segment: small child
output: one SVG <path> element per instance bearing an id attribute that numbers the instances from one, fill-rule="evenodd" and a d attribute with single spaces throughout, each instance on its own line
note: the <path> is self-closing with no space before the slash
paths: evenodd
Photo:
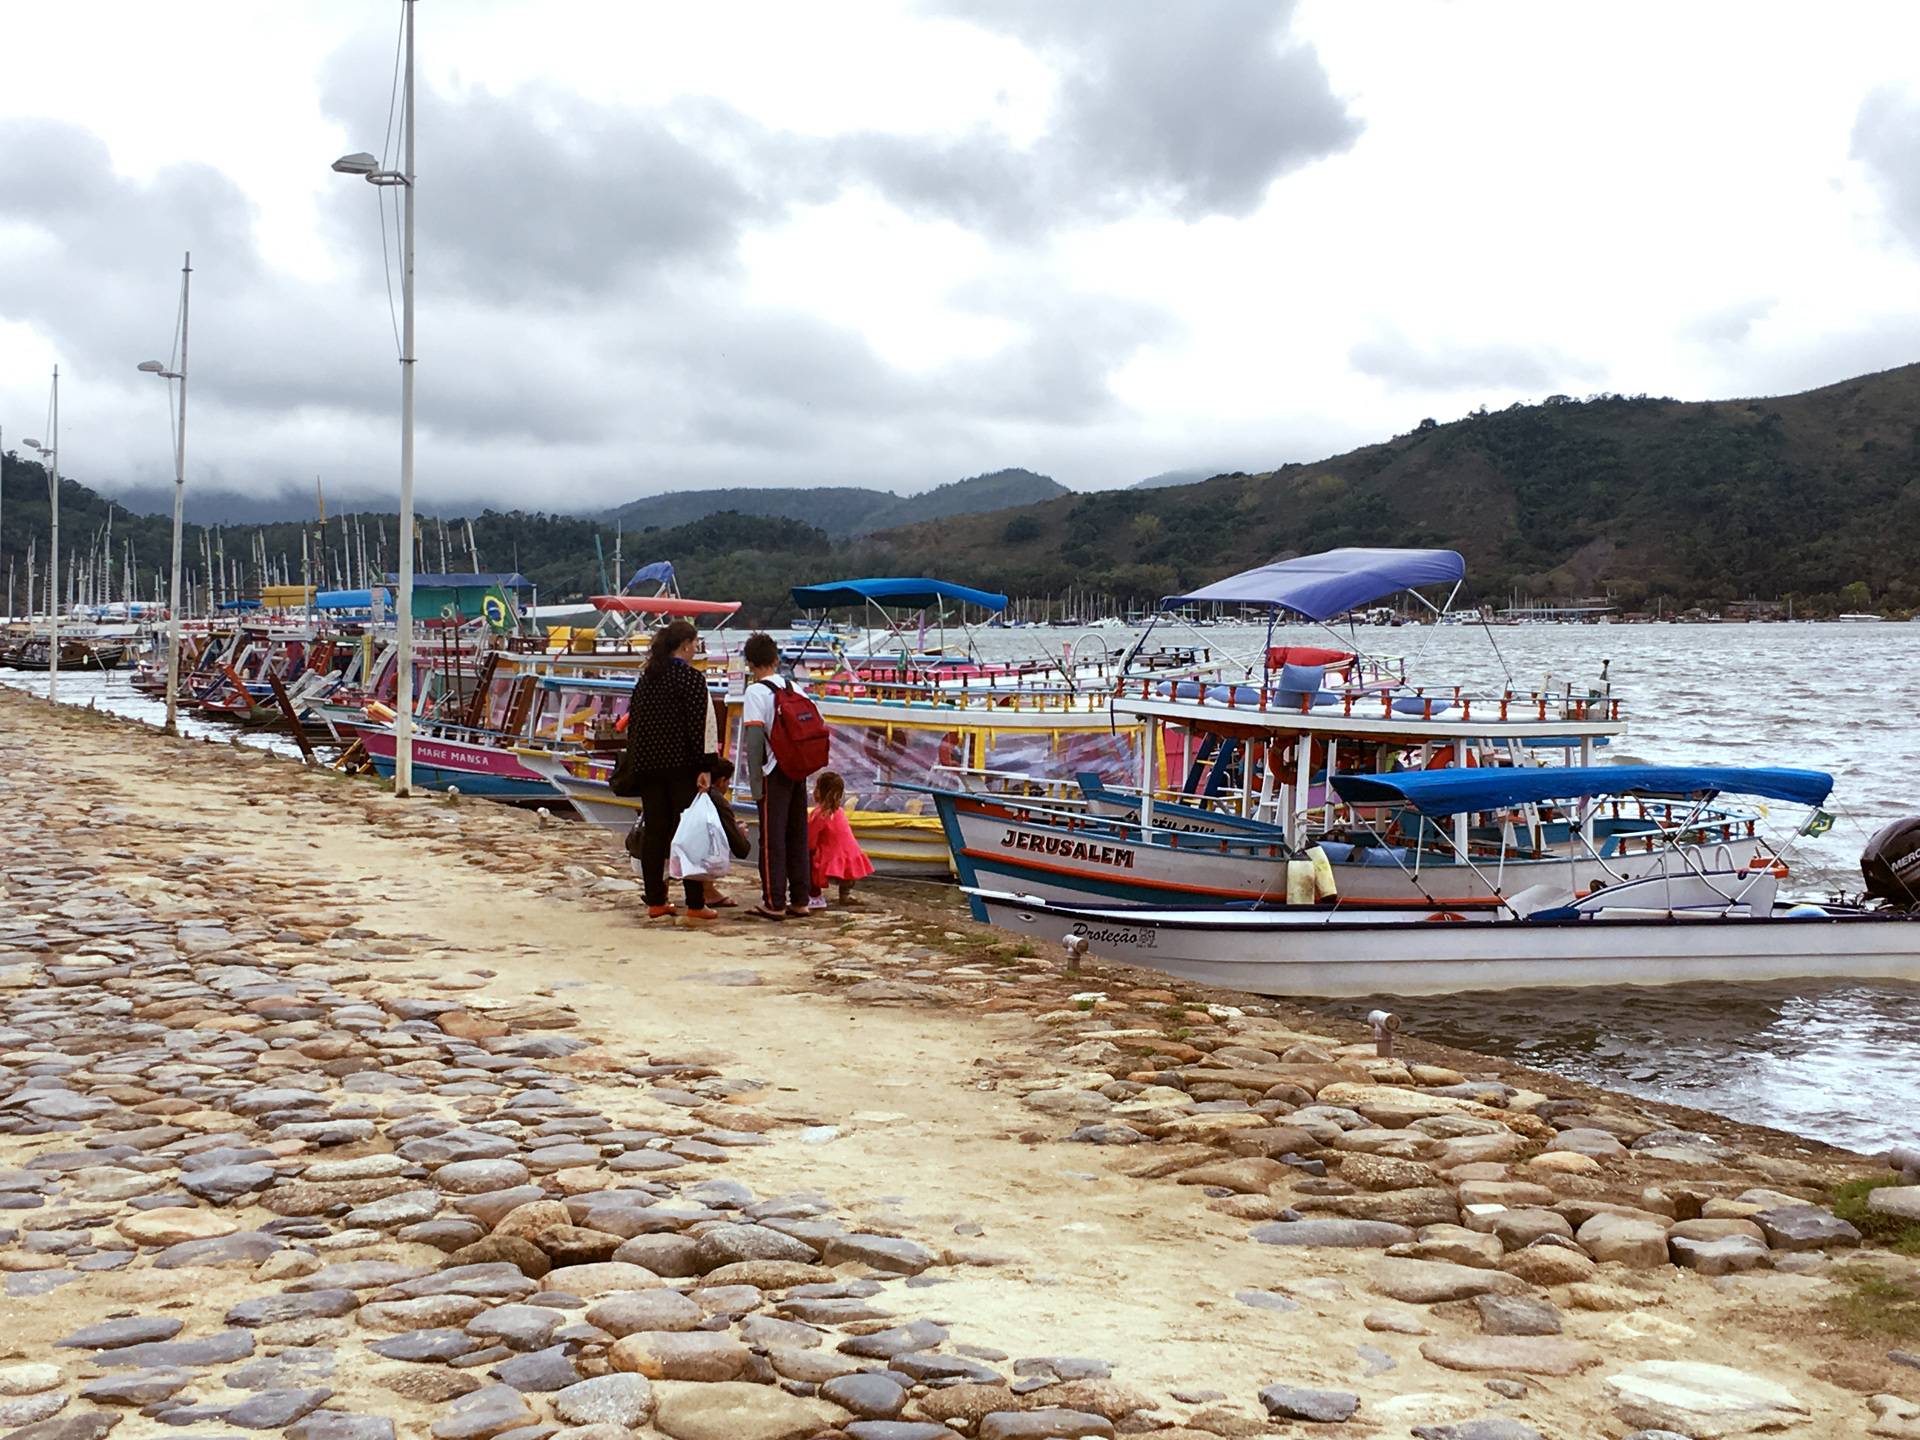
<path id="1" fill-rule="evenodd" d="M 850 898 L 854 882 L 874 872 L 874 867 L 861 850 L 844 811 L 845 789 L 843 779 L 830 770 L 819 773 L 814 786 L 815 806 L 808 819 L 808 843 L 811 860 L 811 892 L 808 909 L 825 909 L 824 886 L 828 878 L 837 882 L 839 903 L 846 906 L 860 903 Z"/>
<path id="2" fill-rule="evenodd" d="M 724 757 L 709 754 L 706 766 L 712 782 L 708 793 L 718 813 L 732 855 L 737 859 L 744 859 L 751 851 L 751 844 L 739 823 L 728 797 L 736 770 L 732 762 Z M 721 893 L 712 880 L 703 883 L 708 908 L 733 908 L 737 903 Z"/>

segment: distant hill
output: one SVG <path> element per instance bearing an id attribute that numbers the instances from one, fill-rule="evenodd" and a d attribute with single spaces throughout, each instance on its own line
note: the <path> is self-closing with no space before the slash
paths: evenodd
<path id="1" fill-rule="evenodd" d="M 1207 468 L 1189 468 L 1164 472 L 1135 482 L 1129 488 L 1135 490 L 1170 488 L 1193 484 L 1207 479 L 1220 472 Z"/>
<path id="2" fill-rule="evenodd" d="M 1087 590 L 1143 605 L 1275 558 L 1347 545 L 1455 547 L 1469 562 L 1463 600 L 1608 594 L 1625 610 L 1792 598 L 1799 614 L 1920 611 L 1920 364 L 1783 397 L 1702 402 L 1620 395 L 1562 397 L 1437 423 L 1324 460 L 1179 484 L 1077 495 L 1031 471 L 1005 470 L 905 498 L 874 490 L 741 490 L 652 497 L 619 510 L 621 564 L 673 559 L 684 594 L 744 601 L 740 623 L 784 623 L 788 586 L 850 575 L 927 573 L 1023 597 Z M 542 600 L 569 601 L 612 584 L 617 532 L 611 519 L 486 511 L 471 518 L 483 568 L 518 569 L 538 582 Z M 170 530 L 164 514 L 132 518 L 116 506 L 109 550 L 106 499 L 70 478 L 62 483 L 62 551 L 133 559 L 138 594 L 150 594 Z M 47 502 L 41 467 L 7 455 L 0 561 L 24 587 L 27 544 L 45 561 Z M 298 580 L 303 526 L 238 524 L 210 537 L 189 526 L 188 568 L 200 570 L 209 544 L 233 570 L 261 551 Z M 397 530 L 392 514 L 342 519 L 331 507 L 324 552 L 331 577 L 339 576 L 342 536 L 364 534 L 375 560 Z M 464 523 L 422 522 L 427 569 L 470 564 Z M 304 527 L 314 555 L 324 553 L 311 522 Z"/>
<path id="3" fill-rule="evenodd" d="M 190 475 L 185 492 L 184 515 L 187 522 L 200 525 L 250 526 L 315 522 L 318 517 L 318 499 L 312 490 L 259 494 L 210 489 L 195 483 Z M 174 488 L 169 484 L 102 490 L 101 498 L 134 515 L 163 514 L 171 520 Z M 325 494 L 328 517 L 346 513 L 372 512 L 368 508 L 392 503 L 390 496 L 329 491 Z M 415 508 L 421 517 L 445 515 L 450 520 L 456 513 L 456 507 L 421 504 Z"/>
<path id="4" fill-rule="evenodd" d="M 208 525 L 256 525 L 292 522 L 317 517 L 317 501 L 314 493 L 275 493 L 262 495 L 213 490 L 194 484 L 190 478 L 185 490 L 184 511 L 187 522 Z M 172 515 L 173 485 L 141 486 L 118 490 L 102 496 L 133 515 Z M 335 504 L 330 498 L 328 512 L 361 508 L 366 501 L 358 497 Z"/>
<path id="5" fill-rule="evenodd" d="M 1050 478 L 1022 469 L 1008 469 L 966 479 L 908 497 L 867 488 L 731 489 L 671 493 L 639 499 L 593 517 L 625 529 L 674 528 L 720 512 L 786 517 L 809 524 L 840 540 L 881 529 L 963 514 L 988 513 L 1054 498 L 1071 492 Z"/>
<path id="6" fill-rule="evenodd" d="M 908 497 L 869 488 L 740 488 L 667 493 L 581 517 L 626 530 L 675 529 L 714 514 L 729 512 L 787 518 L 818 528 L 837 541 L 891 527 L 960 514 L 989 512 L 1029 504 L 1071 493 L 1052 479 L 1023 469 L 1008 469 L 952 483 Z M 192 524 L 229 526 L 255 526 L 314 521 L 319 504 L 313 492 L 244 493 L 211 489 L 190 482 L 186 488 L 185 517 Z M 130 514 L 172 515 L 173 487 L 148 485 L 101 493 Z M 361 511 L 388 499 L 328 493 L 328 514 Z M 422 504 L 418 513 L 453 518 L 462 507 Z"/>
<path id="7" fill-rule="evenodd" d="M 1069 584 L 1147 603 L 1278 557 L 1346 545 L 1437 546 L 1459 549 L 1468 560 L 1468 596 L 1561 598 L 1609 592 L 1624 609 L 1794 596 L 1803 612 L 1920 608 L 1920 364 L 1856 378 L 1793 396 L 1701 402 L 1623 395 L 1565 396 L 1436 424 L 1329 459 L 1184 486 L 1066 496 L 1005 514 L 962 516 L 892 530 L 868 538 L 889 567 L 905 572 L 937 561 L 947 577 L 1015 594 L 1061 593 Z"/>

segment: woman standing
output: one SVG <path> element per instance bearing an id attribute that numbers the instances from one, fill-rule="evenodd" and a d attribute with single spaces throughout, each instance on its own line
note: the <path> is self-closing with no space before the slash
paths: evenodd
<path id="1" fill-rule="evenodd" d="M 686 621 L 673 621 L 654 634 L 646 663 L 634 689 L 628 713 L 626 753 L 622 760 L 620 793 L 636 796 L 641 800 L 643 828 L 640 861 L 649 919 L 676 914 L 668 899 L 666 864 L 679 818 L 696 796 L 710 787 L 709 755 L 717 748 L 713 709 L 704 678 L 692 663 L 698 646 L 696 629 Z M 717 912 L 706 907 L 702 882 L 690 879 L 683 882 L 688 916 L 699 921 L 717 918 Z"/>

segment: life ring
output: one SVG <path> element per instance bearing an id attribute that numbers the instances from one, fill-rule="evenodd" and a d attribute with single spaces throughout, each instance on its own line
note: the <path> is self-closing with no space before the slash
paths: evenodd
<path id="1" fill-rule="evenodd" d="M 1440 750 L 1433 755 L 1424 768 L 1429 771 L 1451 767 L 1453 752 L 1450 748 Z M 1467 749 L 1465 763 L 1466 768 L 1477 768 L 1479 763 L 1477 750 Z"/>
<path id="2" fill-rule="evenodd" d="M 1454 912 L 1439 911 L 1426 917 L 1426 923 L 1441 922 L 1464 922 L 1466 917 Z"/>

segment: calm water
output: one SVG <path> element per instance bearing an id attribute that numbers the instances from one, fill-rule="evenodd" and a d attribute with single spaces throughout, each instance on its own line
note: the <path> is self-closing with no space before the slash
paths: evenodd
<path id="1" fill-rule="evenodd" d="M 1920 719 L 1903 687 L 1920 659 L 1920 623 L 1861 625 L 1541 626 L 1483 630 L 1461 627 L 1362 629 L 1355 637 L 1360 649 L 1407 656 L 1416 682 L 1493 690 L 1569 682 L 1584 690 L 1607 666 L 1614 692 L 1628 702 L 1630 734 L 1610 753 L 1652 762 L 1806 766 L 1835 775 L 1835 830 L 1788 850 L 1796 889 L 1857 888 L 1859 849 L 1880 824 L 1920 809 Z M 1904 1120 L 1920 1091 L 1920 985 L 1810 982 L 1786 985 L 1507 992 L 1326 1003 L 1328 1013 L 1360 1014 L 1385 1000 L 1404 1017 L 1408 1034 L 1516 1060 L 1646 1097 L 1688 1104 L 1867 1151 L 1920 1139 L 1920 1120 Z M 125 673 L 62 677 L 61 698 L 158 723 L 164 708 L 132 692 Z M 1058 653 L 1076 632 L 1041 629 L 979 632 L 982 650 L 993 659 Z M 1214 626 L 1197 632 L 1162 626 L 1151 643 L 1207 643 L 1219 653 L 1258 656 L 1265 630 Z M 1287 644 L 1329 643 L 1325 630 L 1296 625 L 1275 636 Z M 1099 630 L 1080 641 L 1081 654 L 1130 640 L 1126 631 Z M 44 694 L 46 677 L 0 672 L 0 680 Z M 227 737 L 233 730 L 182 718 L 190 732 Z M 281 736 L 242 735 L 242 743 L 292 749 Z M 1782 808 L 1780 818 L 1795 826 L 1805 814 Z"/>

